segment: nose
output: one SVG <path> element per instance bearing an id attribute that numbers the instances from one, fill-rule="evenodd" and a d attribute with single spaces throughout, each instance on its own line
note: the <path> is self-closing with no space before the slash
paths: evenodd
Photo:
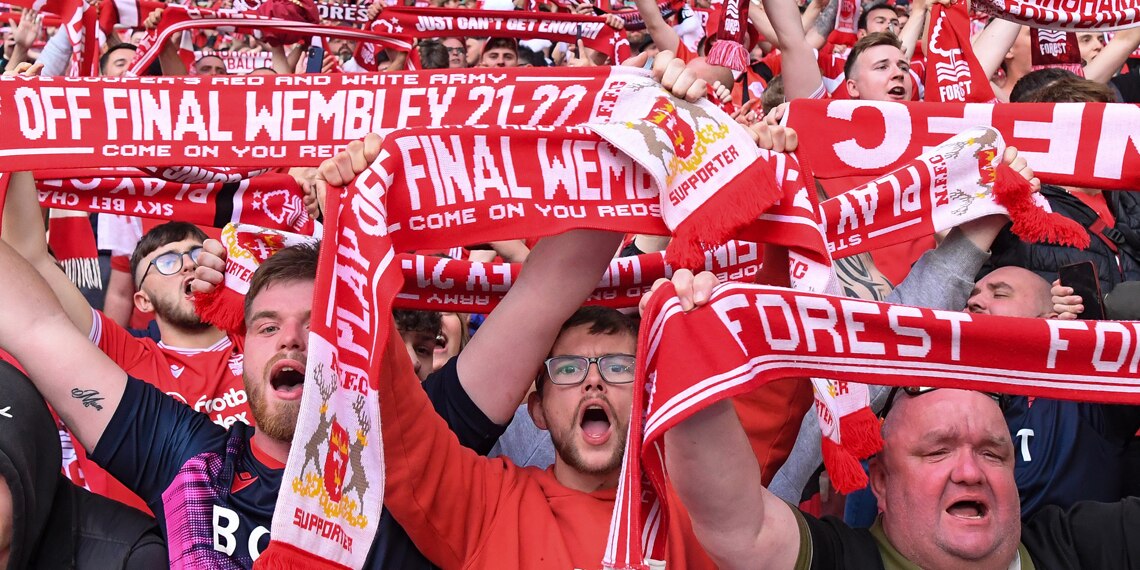
<path id="1" fill-rule="evenodd" d="M 969 451 L 960 451 L 956 457 L 954 466 L 950 475 L 953 482 L 964 485 L 980 485 L 984 480 L 984 475 L 978 463 L 978 459 L 976 455 Z"/>
<path id="2" fill-rule="evenodd" d="M 186 252 L 181 254 L 182 268 L 182 272 L 186 272 L 188 271 L 193 272 L 196 267 L 196 263 L 190 253 L 191 252 Z"/>
<path id="3" fill-rule="evenodd" d="M 985 300 L 980 294 L 972 296 L 968 299 L 967 304 L 966 311 L 972 313 L 984 313 L 986 309 Z"/>
<path id="4" fill-rule="evenodd" d="M 286 351 L 306 351 L 307 346 L 308 330 L 304 323 L 297 321 L 287 321 L 280 324 L 281 330 L 278 336 L 278 349 Z"/>
<path id="5" fill-rule="evenodd" d="M 604 392 L 606 389 L 606 384 L 601 376 L 600 369 L 600 363 L 594 362 L 588 364 L 587 374 L 585 379 L 583 382 L 583 386 L 586 391 L 591 391 L 591 390 Z"/>

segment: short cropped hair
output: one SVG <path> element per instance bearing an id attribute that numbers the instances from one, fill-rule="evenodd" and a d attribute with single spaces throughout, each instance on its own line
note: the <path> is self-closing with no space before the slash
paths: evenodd
<path id="1" fill-rule="evenodd" d="M 1068 77 L 1078 77 L 1072 71 L 1059 67 L 1046 67 L 1030 72 L 1017 81 L 1010 93 L 1009 99 L 1010 103 L 1019 102 L 1025 102 L 1031 93 L 1050 85 L 1059 80 Z"/>
<path id="2" fill-rule="evenodd" d="M 585 306 L 580 308 L 563 323 L 559 332 L 559 337 L 569 329 L 581 326 L 589 325 L 588 333 L 592 335 L 615 335 L 628 334 L 636 340 L 638 335 L 638 320 L 612 308 L 596 306 Z M 544 368 L 537 374 L 536 391 L 541 398 L 545 374 Z"/>
<path id="3" fill-rule="evenodd" d="M 200 242 L 204 242 L 208 236 L 199 228 L 193 224 L 185 222 L 173 221 L 156 226 L 146 233 L 137 244 L 130 258 L 130 268 L 132 283 L 137 277 L 137 271 L 142 259 L 159 248 L 168 244 L 189 239 L 195 239 Z"/>
<path id="4" fill-rule="evenodd" d="M 851 78 L 854 67 L 861 54 L 871 48 L 882 45 L 889 45 L 901 50 L 902 46 L 901 42 L 896 35 L 890 32 L 875 32 L 869 34 L 858 40 L 852 48 L 845 64 L 844 71 L 846 78 Z"/>
<path id="5" fill-rule="evenodd" d="M 1072 73 L 1072 77 L 1064 77 L 1027 94 L 1022 102 L 1074 102 L 1113 103 L 1117 102 L 1116 93 L 1109 87 L 1103 84 L 1082 78 Z"/>
<path id="6" fill-rule="evenodd" d="M 863 9 L 857 21 L 857 30 L 867 30 L 867 20 L 869 15 L 872 11 L 884 9 L 885 10 L 889 10 L 893 13 L 895 13 L 895 9 L 885 0 L 874 2 Z"/>
<path id="7" fill-rule="evenodd" d="M 99 69 L 101 74 L 105 72 L 106 66 L 110 59 L 112 53 L 121 49 L 126 49 L 137 52 L 137 46 L 129 43 L 120 43 L 109 48 L 99 59 Z"/>
<path id="8" fill-rule="evenodd" d="M 442 318 L 439 313 L 430 311 L 394 309 L 392 312 L 397 328 L 400 332 L 423 332 L 435 337 L 441 333 L 442 325 Z"/>
<path id="9" fill-rule="evenodd" d="M 271 256 L 257 268 L 251 279 L 248 292 L 244 304 L 244 317 L 247 322 L 251 315 L 252 301 L 265 289 L 274 284 L 301 281 L 312 281 L 316 278 L 320 249 L 319 242 L 298 244 L 280 250 Z M 303 300 L 308 303 L 312 300 Z"/>

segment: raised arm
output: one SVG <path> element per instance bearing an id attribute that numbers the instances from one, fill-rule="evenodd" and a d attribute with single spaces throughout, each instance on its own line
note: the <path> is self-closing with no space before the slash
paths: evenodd
<path id="1" fill-rule="evenodd" d="M 1140 44 L 1140 26 L 1117 32 L 1112 39 L 1101 51 L 1097 56 L 1084 67 L 1084 74 L 1087 79 L 1101 83 L 1107 83 L 1121 68 L 1133 52 Z"/>
<path id="2" fill-rule="evenodd" d="M 1015 42 L 1020 31 L 1022 25 L 998 18 L 994 18 L 978 35 L 972 42 L 972 48 L 986 77 L 991 77 L 1000 67 L 1006 55 Z"/>
<path id="3" fill-rule="evenodd" d="M 822 8 L 820 14 L 815 20 L 810 29 L 805 29 L 807 42 L 814 49 L 822 49 L 827 42 L 827 39 L 833 29 L 837 15 L 838 1 L 832 1 Z"/>
<path id="4" fill-rule="evenodd" d="M 796 5 L 792 0 L 764 0 L 764 9 L 779 39 L 781 51 L 785 98 L 789 101 L 799 98 L 809 97 L 816 93 L 822 85 L 822 78 L 814 50 L 808 45 Z"/>
<path id="5" fill-rule="evenodd" d="M 84 448 L 90 450 L 95 448 L 121 400 L 126 382 L 126 374 L 74 327 L 44 280 L 33 267 L 6 243 L 0 243 L 0 267 L 4 267 L 4 278 L 0 280 L 0 307 L 4 307 L 0 325 L 0 348 L 10 353 L 22 366 L 46 400 L 70 428 Z"/>
<path id="6" fill-rule="evenodd" d="M 646 26 L 646 30 L 656 45 L 661 50 L 676 51 L 680 41 L 680 37 L 670 24 L 665 21 L 655 0 L 635 0 L 635 4 Z"/>
<path id="7" fill-rule="evenodd" d="M 916 0 L 911 3 L 910 15 L 907 22 L 899 33 L 899 38 L 902 45 L 904 57 L 908 61 L 913 57 L 916 47 L 924 32 L 930 11 L 930 4 L 925 0 Z"/>
<path id="8" fill-rule="evenodd" d="M 77 287 L 70 281 L 51 255 L 48 249 L 46 230 L 34 180 L 31 172 L 16 172 L 11 175 L 7 197 L 4 203 L 3 225 L 0 229 L 0 239 L 11 246 L 15 252 L 25 258 L 47 283 L 70 320 L 81 334 L 88 335 L 92 325 L 92 313 L 90 305 Z"/>

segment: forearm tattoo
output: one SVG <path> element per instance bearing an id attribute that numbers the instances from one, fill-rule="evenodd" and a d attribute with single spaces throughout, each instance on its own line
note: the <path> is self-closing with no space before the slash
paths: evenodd
<path id="1" fill-rule="evenodd" d="M 862 253 L 856 255 L 834 260 L 834 266 L 846 296 L 860 299 L 876 301 L 883 301 L 893 288 L 885 276 L 877 270 L 869 253 Z"/>
<path id="2" fill-rule="evenodd" d="M 81 400 L 84 407 L 91 407 L 98 411 L 103 411 L 103 406 L 99 403 L 104 399 L 97 390 L 84 390 L 77 388 L 71 390 L 71 395 L 73 398 Z"/>

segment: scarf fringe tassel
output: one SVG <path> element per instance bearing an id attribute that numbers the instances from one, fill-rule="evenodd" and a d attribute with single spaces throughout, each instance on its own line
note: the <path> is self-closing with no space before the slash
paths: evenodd
<path id="1" fill-rule="evenodd" d="M 330 562 L 325 559 L 286 543 L 272 540 L 253 565 L 254 570 L 294 570 L 303 568 L 307 570 L 350 570 L 347 566 Z"/>
<path id="2" fill-rule="evenodd" d="M 97 258 L 73 258 L 69 259 L 58 260 L 68 278 L 75 285 L 80 288 L 101 290 L 103 289 L 101 272 Z"/>
<path id="3" fill-rule="evenodd" d="M 676 266 L 690 268 L 704 266 L 706 251 L 733 238 L 740 228 L 757 219 L 760 215 L 783 197 L 783 192 L 777 185 L 764 160 L 757 160 L 733 181 L 744 182 L 727 185 L 716 192 L 698 209 L 687 217 L 673 232 L 673 238 L 665 251 L 667 262 Z"/>
<path id="4" fill-rule="evenodd" d="M 840 492 L 846 494 L 865 487 L 869 481 L 859 461 L 881 451 L 883 443 L 879 421 L 870 408 L 863 408 L 840 418 L 840 431 L 842 443 L 838 444 L 825 436 L 822 441 L 824 462 L 834 487 Z"/>
<path id="5" fill-rule="evenodd" d="M 1006 208 L 1013 223 L 1011 231 L 1025 241 L 1037 243 L 1045 242 L 1084 249 L 1090 245 L 1089 233 L 1076 221 L 1054 212 L 1045 212 L 1033 202 L 1031 185 L 1024 178 L 1005 164 L 1001 164 L 997 169 L 994 187 L 994 196 L 998 204 Z"/>
<path id="6" fill-rule="evenodd" d="M 721 39 L 716 41 L 706 57 L 707 63 L 725 67 L 737 72 L 742 72 L 747 68 L 749 61 L 749 57 L 748 50 L 739 42 L 733 40 Z"/>
<path id="7" fill-rule="evenodd" d="M 197 293 L 192 297 L 196 311 L 202 321 L 211 324 L 228 333 L 238 335 L 244 334 L 244 296 L 227 287 L 218 287 L 212 292 L 207 294 Z"/>

